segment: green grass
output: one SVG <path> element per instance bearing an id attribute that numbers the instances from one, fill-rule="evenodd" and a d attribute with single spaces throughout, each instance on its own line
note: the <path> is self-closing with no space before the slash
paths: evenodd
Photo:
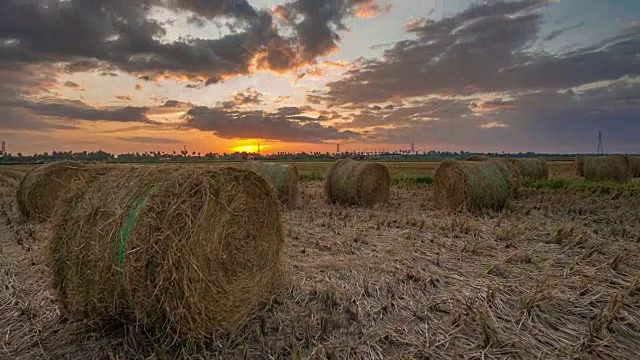
<path id="1" fill-rule="evenodd" d="M 415 175 L 411 176 L 409 175 L 402 174 L 392 178 L 392 185 L 406 185 L 429 184 L 433 184 L 433 177 L 426 175 Z"/>
<path id="2" fill-rule="evenodd" d="M 619 183 L 610 181 L 602 182 L 590 182 L 577 179 L 559 178 L 558 179 L 540 180 L 535 181 L 527 180 L 523 181 L 523 187 L 537 189 L 560 190 L 565 189 L 583 192 L 604 194 L 625 193 L 629 193 L 640 194 L 640 182 L 634 181 L 627 183 Z"/>
<path id="3" fill-rule="evenodd" d="M 302 181 L 320 181 L 324 180 L 324 177 L 322 172 L 318 171 L 311 171 L 307 172 L 303 172 L 299 175 L 299 179 Z"/>

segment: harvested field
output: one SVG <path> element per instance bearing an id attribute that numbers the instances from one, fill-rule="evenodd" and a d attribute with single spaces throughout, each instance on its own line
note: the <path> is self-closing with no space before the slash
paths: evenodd
<path id="1" fill-rule="evenodd" d="M 501 211 L 485 210 L 479 213 L 447 215 L 435 208 L 432 185 L 392 186 L 389 202 L 370 208 L 353 208 L 326 204 L 321 181 L 300 183 L 300 207 L 283 211 L 284 236 L 283 259 L 290 283 L 263 305 L 237 333 L 221 334 L 208 344 L 162 343 L 152 334 L 118 324 L 107 326 L 62 319 L 46 280 L 49 272 L 42 258 L 41 246 L 49 232 L 48 224 L 21 223 L 13 196 L 0 197 L 0 329 L 1 337 L 0 358 L 42 359 L 149 358 L 206 359 L 229 358 L 282 358 L 315 359 L 332 358 L 527 359 L 564 358 L 636 359 L 640 341 L 640 258 L 634 255 L 640 251 L 640 198 L 636 179 L 622 191 L 600 192 L 525 188 Z M 571 161 L 558 166 L 550 162 L 551 181 L 561 179 L 582 184 L 573 178 Z M 16 183 L 0 183 L 3 190 L 15 191 Z"/>

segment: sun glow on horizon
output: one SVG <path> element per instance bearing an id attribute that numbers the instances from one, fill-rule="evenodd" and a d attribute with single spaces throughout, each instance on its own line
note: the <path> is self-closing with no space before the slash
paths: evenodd
<path id="1" fill-rule="evenodd" d="M 255 153 L 262 152 L 271 147 L 268 145 L 263 145 L 259 140 L 255 139 L 250 140 L 242 141 L 238 143 L 234 144 L 234 146 L 229 148 L 228 151 L 233 152 L 238 152 Z"/>

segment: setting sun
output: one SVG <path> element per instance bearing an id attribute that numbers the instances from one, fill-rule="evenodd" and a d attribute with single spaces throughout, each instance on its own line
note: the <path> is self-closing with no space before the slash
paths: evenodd
<path id="1" fill-rule="evenodd" d="M 234 146 L 229 148 L 228 151 L 233 152 L 238 152 L 257 153 L 262 152 L 269 147 L 262 144 L 256 139 L 252 139 L 250 140 L 246 140 L 235 144 Z"/>

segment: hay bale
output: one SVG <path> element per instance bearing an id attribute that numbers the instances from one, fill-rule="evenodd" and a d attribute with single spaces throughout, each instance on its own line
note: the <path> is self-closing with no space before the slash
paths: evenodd
<path id="1" fill-rule="evenodd" d="M 584 159 L 584 178 L 588 181 L 611 181 L 624 183 L 630 181 L 633 176 L 631 165 L 628 157 L 623 155 L 615 155 L 613 156 L 608 156 L 588 157 Z"/>
<path id="2" fill-rule="evenodd" d="M 435 174 L 434 185 L 434 198 L 437 206 L 450 211 L 468 210 L 486 208 L 499 209 L 507 205 L 513 195 L 512 186 L 509 182 L 508 176 L 505 172 L 506 167 L 504 163 L 492 161 L 474 162 L 448 160 L 441 163 Z"/>
<path id="3" fill-rule="evenodd" d="M 575 172 L 576 176 L 580 177 L 584 177 L 584 161 L 585 157 L 583 156 L 578 155 L 575 159 Z"/>
<path id="4" fill-rule="evenodd" d="M 478 156 L 471 156 L 466 159 L 466 161 L 477 162 L 493 162 L 498 164 L 500 168 L 507 180 L 509 184 L 510 192 L 511 196 L 517 196 L 522 181 L 522 177 L 517 166 L 507 159 L 500 157 Z"/>
<path id="5" fill-rule="evenodd" d="M 273 187 L 280 201 L 287 206 L 296 207 L 298 196 L 298 173 L 297 166 L 293 164 L 267 163 L 258 161 L 250 161 L 245 164 L 244 168 L 256 172 L 267 179 L 267 180 Z"/>
<path id="6" fill-rule="evenodd" d="M 40 166 L 34 168 L 25 175 L 19 185 L 16 196 L 19 210 L 25 218 L 37 221 L 44 221 L 50 218 L 56 207 L 63 201 L 68 198 L 67 196 L 77 183 L 83 181 L 87 178 L 97 175 L 96 170 L 101 169 L 105 169 L 105 167 L 93 167 L 83 163 L 72 161 L 59 161 Z"/>
<path id="7" fill-rule="evenodd" d="M 509 190 L 509 194 L 512 198 L 517 196 L 522 182 L 522 178 L 518 169 L 515 165 L 505 158 L 493 158 L 488 161 L 484 161 L 496 164 L 505 178 L 508 184 Z"/>
<path id="8" fill-rule="evenodd" d="M 517 168 L 522 178 L 527 178 L 533 180 L 544 180 L 548 179 L 549 175 L 548 165 L 546 160 L 542 159 L 527 159 L 523 158 L 521 159 L 509 159 L 510 162 L 514 164 Z"/>
<path id="9" fill-rule="evenodd" d="M 492 159 L 492 157 L 486 156 L 476 155 L 472 155 L 474 156 L 470 156 L 465 159 L 467 161 L 479 162 L 482 161 L 487 161 Z"/>
<path id="10" fill-rule="evenodd" d="M 369 206 L 388 201 L 389 197 L 390 176 L 387 168 L 383 164 L 368 162 L 363 162 L 347 159 L 342 159 L 333 163 L 327 171 L 325 176 L 324 187 L 326 198 L 329 203 L 339 203 L 351 205 L 356 205 Z"/>
<path id="11" fill-rule="evenodd" d="M 47 256 L 52 275 L 53 286 L 61 311 L 71 320 L 107 321 L 116 320 L 160 331 L 162 336 L 187 340 L 204 340 L 218 330 L 231 331 L 239 328 L 264 297 L 270 294 L 280 278 L 280 254 L 283 244 L 283 237 L 279 205 L 271 187 L 264 178 L 251 171 L 225 167 L 211 169 L 173 166 L 147 167 L 121 167 L 87 184 L 86 188 L 76 190 L 76 202 L 58 209 Z"/>
<path id="12" fill-rule="evenodd" d="M 628 156 L 630 163 L 632 171 L 633 177 L 638 178 L 640 177 L 640 156 Z"/>

